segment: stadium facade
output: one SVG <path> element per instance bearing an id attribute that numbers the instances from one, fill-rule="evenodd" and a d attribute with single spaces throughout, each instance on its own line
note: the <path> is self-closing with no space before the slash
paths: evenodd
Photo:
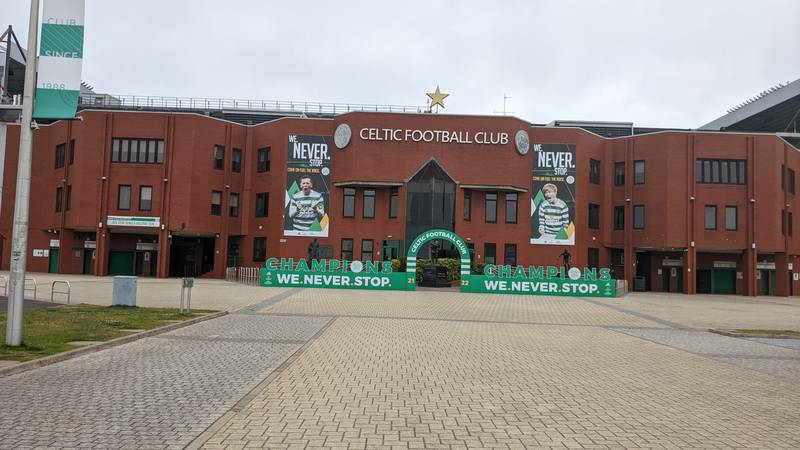
<path id="1" fill-rule="evenodd" d="M 28 270 L 71 274 L 224 277 L 227 267 L 263 265 L 266 258 L 306 258 L 310 242 L 317 238 L 321 257 L 360 260 L 398 259 L 419 232 L 433 228 L 450 229 L 464 238 L 476 262 L 516 265 L 560 265 L 565 249 L 571 254 L 574 266 L 611 267 L 615 278 L 628 280 L 630 286 L 651 291 L 787 296 L 800 291 L 800 234 L 794 214 L 800 207 L 796 178 L 800 165 L 795 130 L 736 130 L 736 124 L 772 108 L 800 99 L 797 93 L 736 120 L 720 120 L 726 130 L 641 129 L 624 123 L 558 121 L 539 125 L 512 117 L 357 111 L 337 114 L 246 114 L 196 108 L 150 108 L 131 105 L 115 97 L 96 95 L 82 105 L 78 120 L 41 124 L 35 129 Z M 4 156 L 0 180 L 3 189 L 0 207 L 0 269 L 9 268 L 19 124 L 5 123 L 0 130 Z M 796 82 L 777 90 L 783 96 L 799 87 Z"/>

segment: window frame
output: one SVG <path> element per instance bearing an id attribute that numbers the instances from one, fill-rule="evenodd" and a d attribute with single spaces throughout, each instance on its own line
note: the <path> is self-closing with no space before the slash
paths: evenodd
<path id="1" fill-rule="evenodd" d="M 504 243 L 504 257 L 503 261 L 504 265 L 508 265 L 515 266 L 517 265 L 517 247 L 516 243 Z M 513 250 L 513 261 L 509 262 L 510 257 L 509 256 L 509 249 Z"/>
<path id="2" fill-rule="evenodd" d="M 65 211 L 70 211 L 71 209 L 72 185 L 67 185 L 65 191 Z"/>
<path id="3" fill-rule="evenodd" d="M 164 160 L 164 139 L 142 138 L 136 138 L 114 137 L 112 141 L 111 163 L 134 164 L 163 164 Z M 135 159 L 131 160 L 131 144 L 136 141 L 136 152 Z"/>
<path id="4" fill-rule="evenodd" d="M 589 163 L 589 181 L 591 184 L 600 185 L 601 173 L 601 162 L 602 161 L 590 158 Z"/>
<path id="5" fill-rule="evenodd" d="M 152 211 L 153 201 L 153 185 L 141 185 L 139 193 L 139 211 Z M 150 191 L 149 205 L 146 209 L 143 202 L 144 192 L 147 187 Z"/>
<path id="6" fill-rule="evenodd" d="M 496 243 L 484 242 L 484 264 L 496 264 L 496 254 L 497 250 L 496 247 Z M 490 247 L 492 249 L 491 256 L 489 255 L 489 251 Z M 492 258 L 490 263 L 489 258 Z"/>
<path id="7" fill-rule="evenodd" d="M 613 226 L 613 230 L 617 231 L 621 231 L 625 229 L 625 206 L 616 205 L 618 206 L 614 206 L 614 213 L 613 220 L 614 218 Z"/>
<path id="8" fill-rule="evenodd" d="M 341 261 L 353 261 L 354 242 L 353 238 L 342 238 L 341 241 L 340 251 Z M 349 243 L 349 250 L 346 250 L 345 243 Z M 349 259 L 345 257 L 345 253 L 349 253 Z"/>
<path id="9" fill-rule="evenodd" d="M 219 190 L 212 190 L 211 201 L 211 216 L 221 216 L 222 206 L 222 196 L 223 192 Z M 218 203 L 214 202 L 215 198 L 215 194 L 219 199 Z"/>
<path id="10" fill-rule="evenodd" d="M 518 223 L 518 209 L 519 197 L 518 193 L 505 193 L 504 197 L 505 203 L 505 223 L 510 224 L 514 224 Z M 513 211 L 513 220 L 509 220 L 509 211 Z M 514 196 L 513 200 L 509 200 L 508 196 Z M 508 206 L 513 202 L 513 210 Z"/>
<path id="11" fill-rule="evenodd" d="M 712 231 L 717 230 L 717 205 L 706 204 L 704 207 L 704 230 L 708 231 Z M 709 224 L 709 212 L 713 212 L 713 224 Z"/>
<path id="12" fill-rule="evenodd" d="M 212 148 L 212 170 L 220 170 L 224 171 L 225 167 L 224 163 L 225 155 L 225 146 L 223 145 L 215 144 Z M 221 152 L 221 156 L 219 159 L 217 152 L 219 149 Z"/>
<path id="13" fill-rule="evenodd" d="M 633 206 L 633 230 L 644 230 L 646 223 L 646 210 L 644 204 L 638 204 Z M 641 211 L 641 223 L 637 223 L 637 211 Z"/>
<path id="14" fill-rule="evenodd" d="M 370 189 L 364 189 L 362 192 L 362 218 L 371 219 L 375 219 L 376 199 L 376 189 Z"/>
<path id="15" fill-rule="evenodd" d="M 65 166 L 66 143 L 60 143 L 55 146 L 55 157 L 54 168 L 57 169 L 64 168 Z"/>
<path id="16" fill-rule="evenodd" d="M 73 166 L 74 162 L 75 150 L 75 139 L 71 139 L 69 142 L 69 146 L 68 153 L 69 151 L 68 160 L 68 164 Z"/>
<path id="17" fill-rule="evenodd" d="M 56 189 L 55 200 L 55 212 L 59 213 L 62 212 L 63 208 L 63 187 L 57 187 Z"/>
<path id="18" fill-rule="evenodd" d="M 738 231 L 738 205 L 725 205 L 725 231 Z M 733 226 L 731 229 L 729 222 L 729 218 L 728 214 L 731 209 L 733 212 Z"/>
<path id="19" fill-rule="evenodd" d="M 123 211 L 131 211 L 132 195 L 132 186 L 128 184 L 120 184 L 118 186 L 117 209 Z M 127 189 L 127 208 L 122 208 L 122 203 L 123 189 L 125 186 Z"/>
<path id="20" fill-rule="evenodd" d="M 588 228 L 591 229 L 596 230 L 600 229 L 600 204 L 588 203 Z"/>
<path id="21" fill-rule="evenodd" d="M 255 200 L 255 218 L 261 218 L 268 217 L 269 203 L 269 192 L 260 192 L 256 193 Z M 261 211 L 259 207 L 259 202 L 263 199 L 262 206 Z"/>
<path id="22" fill-rule="evenodd" d="M 352 188 L 347 188 L 345 187 L 343 191 L 343 201 L 342 203 L 343 207 L 342 212 L 343 218 L 355 218 L 355 207 L 356 189 Z M 351 209 L 350 213 L 348 215 L 348 205 L 350 205 Z"/>
<path id="23" fill-rule="evenodd" d="M 390 187 L 389 194 L 389 218 L 398 218 L 399 201 L 399 187 Z"/>
<path id="24" fill-rule="evenodd" d="M 360 261 L 365 262 L 370 261 L 374 261 L 374 239 L 361 239 L 361 248 Z M 365 251 L 365 244 L 369 243 L 369 250 Z M 365 254 L 369 255 L 368 259 L 365 259 Z"/>
<path id="25" fill-rule="evenodd" d="M 232 148 L 231 165 L 231 173 L 241 173 L 242 165 L 242 149 L 238 148 Z"/>
<path id="26" fill-rule="evenodd" d="M 634 184 L 636 185 L 645 184 L 646 176 L 646 165 L 645 160 L 636 160 L 633 162 L 634 172 Z M 637 171 L 639 165 L 641 165 L 641 173 Z M 641 178 L 638 176 L 641 175 Z"/>
<path id="27" fill-rule="evenodd" d="M 229 192 L 229 217 L 235 218 L 239 217 L 239 208 L 240 194 L 236 192 Z"/>
<path id="28" fill-rule="evenodd" d="M 253 237 L 253 251 L 252 258 L 254 262 L 266 262 L 267 237 Z M 259 243 L 263 243 L 263 246 L 259 245 Z"/>
<path id="29" fill-rule="evenodd" d="M 723 185 L 747 185 L 747 160 L 741 159 L 724 159 L 702 158 L 696 158 L 695 163 L 695 183 L 700 184 Z"/>
<path id="30" fill-rule="evenodd" d="M 270 171 L 270 167 L 271 147 L 262 147 L 257 150 L 257 160 L 256 169 L 257 173 L 265 173 Z M 262 154 L 264 157 L 264 161 L 262 161 Z"/>
<path id="31" fill-rule="evenodd" d="M 614 186 L 625 186 L 625 162 L 614 162 Z"/>
<path id="32" fill-rule="evenodd" d="M 484 215 L 485 223 L 497 223 L 497 216 L 498 198 L 499 196 L 497 192 L 484 192 L 484 210 L 485 214 Z M 490 221 L 489 213 L 490 209 L 489 206 L 490 202 L 494 204 L 493 213 L 493 217 Z M 491 195 L 493 198 L 489 199 Z"/>
<path id="33" fill-rule="evenodd" d="M 464 203 L 463 220 L 468 222 L 471 221 L 471 211 L 472 195 L 472 191 L 468 189 L 464 189 Z"/>

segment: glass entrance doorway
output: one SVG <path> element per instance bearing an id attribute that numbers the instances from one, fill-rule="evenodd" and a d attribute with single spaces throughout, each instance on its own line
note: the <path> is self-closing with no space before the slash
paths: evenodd
<path id="1" fill-rule="evenodd" d="M 455 213 L 455 182 L 436 161 L 431 160 L 407 182 L 407 205 L 405 243 L 404 254 L 408 251 L 407 247 L 420 233 L 432 229 L 443 229 L 454 231 Z M 457 252 L 450 242 L 443 241 L 438 257 L 448 257 L 457 256 Z M 417 254 L 420 259 L 430 258 L 430 248 L 429 243 L 423 246 Z"/>

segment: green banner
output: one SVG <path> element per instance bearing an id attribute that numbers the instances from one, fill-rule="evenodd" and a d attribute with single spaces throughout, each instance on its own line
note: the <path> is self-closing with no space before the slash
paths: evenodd
<path id="1" fill-rule="evenodd" d="M 84 36 L 84 0 L 45 0 L 43 6 L 40 49 L 37 67 L 37 79 L 33 118 L 56 119 L 67 119 L 74 118 L 79 100 Z"/>
<path id="2" fill-rule="evenodd" d="M 589 297 L 616 297 L 616 280 L 599 280 L 548 278 L 541 279 L 523 278 L 499 278 L 483 275 L 470 275 L 462 278 L 461 292 L 480 293 L 507 294 L 536 295 L 570 296 Z"/>
<path id="3" fill-rule="evenodd" d="M 279 270 L 263 268 L 261 272 L 261 285 L 271 287 L 331 288 L 346 289 L 387 290 L 415 290 L 416 284 L 415 276 L 411 276 L 409 281 L 409 275 L 403 272 L 379 273 L 362 273 L 344 272 L 336 273 L 328 272 Z"/>

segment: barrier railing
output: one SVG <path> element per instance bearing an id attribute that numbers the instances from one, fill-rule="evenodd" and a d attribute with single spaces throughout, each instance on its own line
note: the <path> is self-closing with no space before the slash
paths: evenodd
<path id="1" fill-rule="evenodd" d="M 4 276 L 0 276 L 0 283 L 2 283 L 2 291 L 3 295 L 8 296 L 8 277 Z"/>
<path id="2" fill-rule="evenodd" d="M 71 296 L 71 286 L 69 281 L 63 280 L 54 280 L 51 285 L 51 290 L 50 303 L 54 302 L 54 294 L 59 294 L 66 295 L 67 303 L 70 304 Z M 66 286 L 66 291 L 56 291 L 56 286 L 57 284 Z"/>
<path id="3" fill-rule="evenodd" d="M 33 292 L 33 300 L 37 300 L 37 290 L 38 284 L 35 278 L 31 277 L 26 277 L 24 280 L 24 292 L 26 292 L 32 290 Z M 28 283 L 30 280 L 33 284 L 33 285 L 32 289 L 28 287 Z"/>
<path id="4" fill-rule="evenodd" d="M 226 281 L 236 282 L 249 285 L 256 286 L 260 284 L 260 267 L 230 267 L 226 269 Z"/>

